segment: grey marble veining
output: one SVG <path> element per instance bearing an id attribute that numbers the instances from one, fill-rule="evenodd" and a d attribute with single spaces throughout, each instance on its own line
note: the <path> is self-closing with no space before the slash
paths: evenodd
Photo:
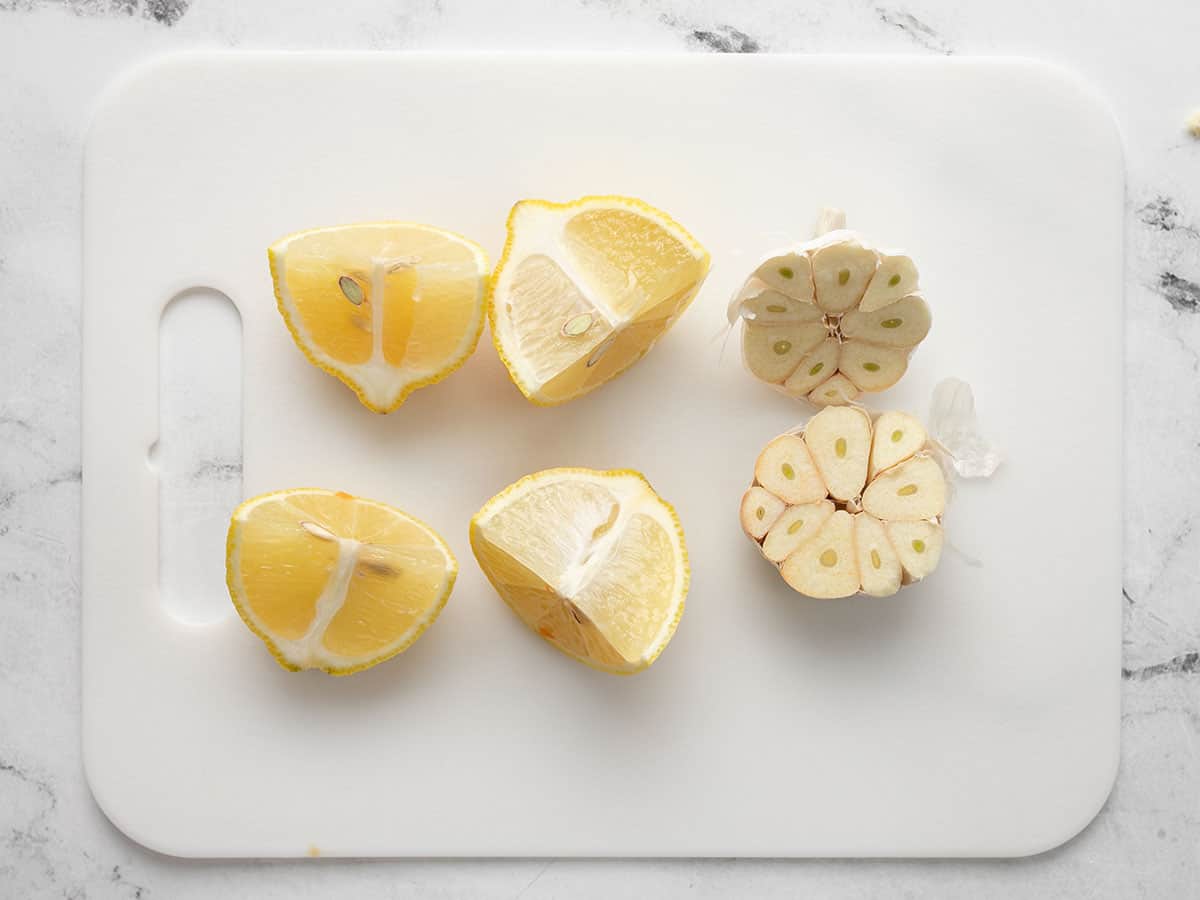
<path id="1" fill-rule="evenodd" d="M 524 898 L 625 896 L 1018 897 L 1187 897 L 1200 885 L 1200 430 L 1200 142 L 1185 133 L 1184 118 L 1200 104 L 1200 7 L 1188 0 L 1129 5 L 1027 0 L 985 5 L 928 0 L 884 5 L 838 0 L 719 3 L 696 0 L 473 0 L 359 0 L 268 5 L 226 0 L 0 0 L 0 365 L 0 898 L 153 898 L 346 896 Z M 1078 71 L 1109 99 L 1125 134 L 1128 167 L 1126 301 L 1126 611 L 1122 771 L 1101 816 L 1072 843 L 1031 860 L 963 862 L 739 861 L 450 861 L 211 864 L 170 860 L 138 848 L 109 825 L 90 798 L 79 762 L 79 233 L 80 157 L 87 112 L 104 84 L 133 61 L 172 49 L 200 47 L 679 49 L 701 52 L 859 52 L 1026 55 L 1059 62 Z M 188 474 L 203 482 L 238 478 L 235 460 L 198 458 Z"/>

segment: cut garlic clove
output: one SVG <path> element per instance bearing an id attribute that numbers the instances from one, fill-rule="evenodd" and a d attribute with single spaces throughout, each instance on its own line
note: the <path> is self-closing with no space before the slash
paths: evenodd
<path id="1" fill-rule="evenodd" d="M 859 408 L 843 406 L 830 406 L 815 414 L 805 427 L 804 439 L 816 467 L 828 490 L 829 495 L 838 500 L 847 501 L 860 496 L 867 481 L 872 431 L 869 416 Z"/>
<path id="2" fill-rule="evenodd" d="M 744 532 L 756 541 L 763 539 L 771 527 L 786 509 L 785 503 L 773 494 L 759 486 L 752 486 L 743 495 L 740 512 L 740 519 Z"/>
<path id="3" fill-rule="evenodd" d="M 928 333 L 931 323 L 930 311 L 922 296 L 913 294 L 874 312 L 853 311 L 842 318 L 840 328 L 846 339 L 856 339 L 888 347 L 911 348 L 921 342 Z"/>
<path id="4" fill-rule="evenodd" d="M 899 254 L 881 253 L 878 267 L 858 307 L 861 312 L 870 312 L 880 309 L 916 292 L 918 285 L 918 273 L 915 265 L 907 255 Z"/>
<path id="5" fill-rule="evenodd" d="M 812 269 L 816 303 L 829 314 L 839 314 L 847 312 L 858 304 L 876 270 L 878 258 L 876 252 L 864 246 L 856 240 L 849 238 L 816 249 L 812 255 Z"/>
<path id="6" fill-rule="evenodd" d="M 785 434 L 774 439 L 767 445 L 759 456 L 755 467 L 755 478 L 757 483 L 788 504 L 811 503 L 826 497 L 827 489 L 803 439 L 799 435 Z"/>
<path id="7" fill-rule="evenodd" d="M 938 463 L 930 456 L 921 454 L 881 472 L 868 486 L 862 496 L 862 506 L 865 511 L 887 522 L 931 519 L 943 514 L 946 498 L 946 484 L 944 475 Z"/>
<path id="8" fill-rule="evenodd" d="M 792 298 L 773 290 L 766 290 L 761 293 L 741 301 L 739 305 L 739 316 L 757 324 L 771 325 L 776 324 L 795 324 L 805 322 L 821 322 L 823 312 L 811 302 Z"/>
<path id="9" fill-rule="evenodd" d="M 927 443 L 927 435 L 925 429 L 916 418 L 903 412 L 890 411 L 882 414 L 875 420 L 873 428 L 873 439 L 869 475 L 872 480 L 881 472 L 912 456 Z"/>
<path id="10" fill-rule="evenodd" d="M 796 369 L 802 359 L 825 338 L 826 330 L 820 322 L 804 323 L 793 325 L 763 325 L 746 322 L 743 333 L 743 356 L 746 366 L 760 379 L 773 383 L 781 383 Z"/>
<path id="11" fill-rule="evenodd" d="M 943 531 L 940 525 L 927 521 L 916 521 L 912 522 L 891 522 L 886 525 L 887 534 L 903 568 L 907 580 L 912 581 L 920 580 L 934 571 L 938 564 L 943 545 Z"/>
<path id="12" fill-rule="evenodd" d="M 837 370 L 840 358 L 841 345 L 835 338 L 827 338 L 802 358 L 796 368 L 784 383 L 784 390 L 796 397 L 805 396 L 812 390 L 830 378 Z"/>
<path id="13" fill-rule="evenodd" d="M 839 372 L 809 393 L 808 397 L 809 401 L 818 406 L 840 405 L 853 401 L 860 393 L 853 383 Z"/>
<path id="14" fill-rule="evenodd" d="M 836 510 L 826 521 L 816 534 L 796 551 L 785 559 L 781 566 L 782 577 L 796 591 L 816 599 L 833 599 L 851 596 L 859 591 L 860 579 L 855 550 L 853 517 L 844 510 Z"/>
<path id="15" fill-rule="evenodd" d="M 882 522 L 867 513 L 860 513 L 854 516 L 855 530 L 855 544 L 862 592 L 871 596 L 882 597 L 894 595 L 902 585 L 902 568 L 900 560 Z"/>
<path id="16" fill-rule="evenodd" d="M 759 265 L 753 275 L 773 289 L 798 300 L 811 301 L 814 297 L 811 262 L 808 256 L 802 252 L 790 252 L 771 257 Z"/>
<path id="17" fill-rule="evenodd" d="M 762 545 L 763 554 L 773 562 L 780 563 L 816 534 L 835 510 L 833 503 L 828 500 L 822 500 L 815 503 L 797 505 L 788 507 L 778 518 L 768 532 Z"/>
<path id="18" fill-rule="evenodd" d="M 842 346 L 839 368 L 861 391 L 878 392 L 893 386 L 903 375 L 907 368 L 909 351 L 870 344 L 860 341 L 845 341 Z"/>

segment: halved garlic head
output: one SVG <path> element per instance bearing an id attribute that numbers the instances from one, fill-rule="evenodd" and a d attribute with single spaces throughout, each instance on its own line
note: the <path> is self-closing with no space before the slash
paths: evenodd
<path id="1" fill-rule="evenodd" d="M 730 305 L 730 321 L 744 319 L 742 346 L 745 365 L 756 378 L 819 406 L 848 404 L 861 394 L 887 390 L 905 374 L 911 353 L 927 334 L 931 325 L 930 311 L 919 291 L 917 267 L 906 254 L 873 248 L 854 231 L 835 230 L 805 244 L 771 254 L 748 277 Z"/>
<path id="2" fill-rule="evenodd" d="M 933 456 L 925 429 L 915 417 L 901 412 L 885 412 L 872 419 L 865 410 L 852 406 L 828 406 L 813 416 L 801 433 L 783 434 L 769 442 L 756 460 L 754 482 L 742 498 L 740 518 L 743 530 L 793 589 L 812 598 L 833 599 L 860 593 L 886 597 L 935 571 L 944 541 L 941 521 L 947 498 L 947 484 L 941 466 Z"/>

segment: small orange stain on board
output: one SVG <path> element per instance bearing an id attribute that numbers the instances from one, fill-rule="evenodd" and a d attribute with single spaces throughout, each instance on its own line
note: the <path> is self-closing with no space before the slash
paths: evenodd
<path id="1" fill-rule="evenodd" d="M 310 844 L 307 849 L 306 853 L 309 858 L 317 858 L 321 857 L 321 849 L 314 844 Z"/>

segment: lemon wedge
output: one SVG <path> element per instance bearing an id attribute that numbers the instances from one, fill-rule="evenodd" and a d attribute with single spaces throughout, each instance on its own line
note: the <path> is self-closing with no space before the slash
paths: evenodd
<path id="1" fill-rule="evenodd" d="M 512 610 L 538 635 L 564 653 L 598 669 L 617 674 L 632 674 L 648 668 L 671 640 L 683 611 L 690 575 L 682 527 L 672 507 L 659 497 L 641 474 L 630 470 L 602 471 L 578 468 L 557 468 L 526 476 L 491 499 L 470 521 L 471 547 L 485 575 Z"/>
<path id="2" fill-rule="evenodd" d="M 334 675 L 346 675 L 372 666 L 406 650 L 437 617 L 452 590 L 458 567 L 449 547 L 432 529 L 408 515 L 382 503 L 322 489 L 292 489 L 257 496 L 243 503 L 233 514 L 227 540 L 227 584 L 236 609 L 248 627 L 263 640 L 280 665 L 289 670 L 316 668 Z"/>
<path id="3" fill-rule="evenodd" d="M 514 206 L 508 220 L 507 242 L 495 273 L 489 311 L 493 341 L 514 382 L 526 397 L 538 405 L 557 405 L 590 392 L 625 371 L 647 353 L 693 300 L 709 270 L 709 255 L 692 236 L 665 213 L 635 199 L 617 196 L 594 196 L 563 204 L 524 199 Z"/>
<path id="4" fill-rule="evenodd" d="M 463 364 L 476 347 L 483 326 L 488 264 L 483 249 L 458 235 L 431 226 L 412 223 L 378 222 L 315 229 L 294 234 L 271 245 L 268 254 L 278 307 L 295 342 L 313 364 L 340 379 L 356 393 L 363 404 L 377 413 L 387 413 L 399 407 L 413 390 L 439 381 Z"/>

